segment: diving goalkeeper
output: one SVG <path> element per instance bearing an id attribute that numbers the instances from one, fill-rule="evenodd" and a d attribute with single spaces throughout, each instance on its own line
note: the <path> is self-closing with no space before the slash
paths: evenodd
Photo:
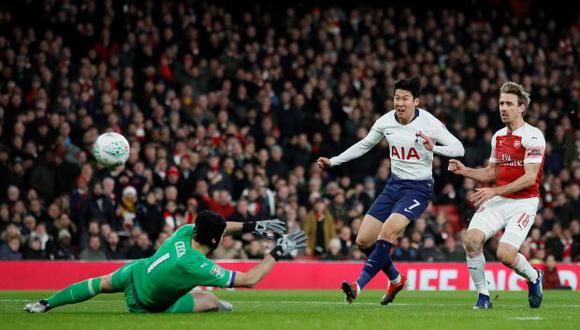
<path id="1" fill-rule="evenodd" d="M 178 229 L 171 237 L 167 239 L 152 257 L 134 261 L 107 275 L 93 278 L 73 284 L 48 298 L 25 305 L 25 311 L 33 313 L 43 313 L 60 306 L 85 301 L 101 293 L 109 293 L 124 292 L 126 304 L 130 312 L 141 313 L 156 313 L 160 312 L 177 313 L 220 311 L 232 311 L 232 305 L 210 293 L 190 292 L 195 286 L 236 287 L 252 287 L 271 271 L 276 262 L 293 251 L 305 247 L 306 235 L 300 229 L 278 239 L 277 244 L 270 254 L 264 258 L 262 262 L 247 272 L 240 272 L 223 269 L 205 256 L 218 246 L 223 236 L 239 232 L 252 232 L 265 238 L 272 239 L 286 231 L 285 223 L 279 220 L 268 220 L 242 223 L 226 222 L 221 215 L 210 211 L 203 211 L 198 214 L 195 225 L 185 225 Z"/>

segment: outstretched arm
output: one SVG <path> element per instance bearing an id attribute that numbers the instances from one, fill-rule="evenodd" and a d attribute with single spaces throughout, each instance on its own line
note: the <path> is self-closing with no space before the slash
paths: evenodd
<path id="1" fill-rule="evenodd" d="M 269 255 L 264 258 L 262 262 L 247 272 L 236 272 L 236 276 L 233 287 L 246 287 L 250 288 L 254 286 L 266 275 L 270 272 L 276 263 L 276 259 L 270 255 Z"/>
<path id="2" fill-rule="evenodd" d="M 464 176 L 483 183 L 492 182 L 496 181 L 497 171 L 497 167 L 496 163 L 490 162 L 488 166 L 484 168 L 476 169 L 467 167 L 457 160 L 451 159 L 449 162 L 448 170 L 455 174 Z"/>
<path id="3" fill-rule="evenodd" d="M 384 136 L 377 128 L 373 127 L 370 131 L 365 138 L 353 145 L 341 154 L 330 159 L 322 157 L 317 160 L 317 165 L 322 168 L 330 167 L 339 165 L 346 162 L 359 157 L 363 155 L 374 147 Z"/>

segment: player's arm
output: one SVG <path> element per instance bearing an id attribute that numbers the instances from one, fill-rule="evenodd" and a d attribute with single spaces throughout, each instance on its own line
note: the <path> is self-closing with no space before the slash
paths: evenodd
<path id="1" fill-rule="evenodd" d="M 262 262 L 247 272 L 236 272 L 233 285 L 235 287 L 248 287 L 250 288 L 254 286 L 266 275 L 271 271 L 278 260 L 283 257 L 288 255 L 296 249 L 301 249 L 306 247 L 306 236 L 304 232 L 300 230 L 296 230 L 286 237 L 278 239 L 277 244 L 270 254 L 265 257 Z"/>
<path id="2" fill-rule="evenodd" d="M 454 174 L 461 175 L 482 183 L 494 182 L 496 180 L 498 171 L 496 155 L 496 139 L 497 133 L 491 138 L 491 152 L 488 166 L 484 168 L 480 168 L 476 169 L 467 167 L 458 160 L 452 159 L 449 162 L 448 170 Z"/>
<path id="3" fill-rule="evenodd" d="M 279 236 L 286 232 L 286 223 L 279 219 L 272 219 L 270 220 L 255 221 L 237 222 L 231 222 L 233 221 L 226 222 L 226 229 L 224 233 L 225 236 L 234 234 L 239 233 L 252 233 L 262 238 L 269 239 L 274 239 Z"/>
<path id="4" fill-rule="evenodd" d="M 233 287 L 245 287 L 249 288 L 253 287 L 266 275 L 270 272 L 276 263 L 276 259 L 270 255 L 269 255 L 264 258 L 262 262 L 247 272 L 236 272 L 236 278 L 235 276 Z"/>
<path id="5" fill-rule="evenodd" d="M 535 184 L 541 165 L 542 164 L 533 163 L 531 164 L 525 164 L 524 167 L 525 173 L 514 181 L 508 184 L 498 187 L 493 188 L 496 195 L 502 195 L 509 194 L 523 190 L 524 190 Z"/>
<path id="6" fill-rule="evenodd" d="M 381 141 L 384 135 L 381 131 L 375 123 L 365 138 L 356 143 L 346 150 L 339 155 L 329 159 L 325 157 L 320 157 L 317 161 L 317 165 L 321 168 L 326 168 L 336 166 L 349 161 L 357 158 L 363 155 L 374 147 L 378 143 Z"/>
<path id="7" fill-rule="evenodd" d="M 463 157 L 465 151 L 462 144 L 454 135 L 449 132 L 443 123 L 436 119 L 433 119 L 433 137 L 429 137 L 421 131 L 417 132 L 417 136 L 423 139 L 423 144 L 426 149 L 432 151 L 433 153 L 447 157 Z M 435 145 L 436 142 L 439 145 Z"/>
<path id="8" fill-rule="evenodd" d="M 476 169 L 467 167 L 459 161 L 452 158 L 449 162 L 448 170 L 454 174 L 461 175 L 482 183 L 493 182 L 496 180 L 497 174 L 497 164 L 493 162 L 489 162 L 488 167 L 480 168 Z"/>

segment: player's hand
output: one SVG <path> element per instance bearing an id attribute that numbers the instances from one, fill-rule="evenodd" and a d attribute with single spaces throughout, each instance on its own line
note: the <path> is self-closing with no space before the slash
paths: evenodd
<path id="1" fill-rule="evenodd" d="M 271 255 L 277 260 L 283 257 L 288 255 L 294 251 L 298 249 L 303 249 L 307 247 L 306 243 L 307 237 L 304 231 L 297 229 L 288 235 L 284 237 L 278 239 L 276 247 L 272 250 Z"/>
<path id="2" fill-rule="evenodd" d="M 466 166 L 462 163 L 459 161 L 454 159 L 450 159 L 449 161 L 448 170 L 453 173 L 459 175 L 463 175 L 466 168 Z"/>
<path id="3" fill-rule="evenodd" d="M 329 158 L 323 157 L 319 157 L 316 163 L 318 167 L 322 169 L 329 168 L 331 167 L 331 163 Z"/>
<path id="4" fill-rule="evenodd" d="M 495 189 L 493 188 L 476 188 L 476 192 L 472 195 L 471 200 L 476 208 L 478 208 L 481 206 L 490 199 L 496 196 L 497 194 Z"/>
<path id="5" fill-rule="evenodd" d="M 430 137 L 426 135 L 421 131 L 420 131 L 416 133 L 416 136 L 422 138 L 423 140 L 423 144 L 424 148 L 430 151 L 432 151 L 434 147 L 434 145 L 433 138 Z"/>
<path id="6" fill-rule="evenodd" d="M 285 222 L 279 219 L 273 219 L 269 220 L 257 221 L 253 234 L 259 237 L 264 239 L 273 240 L 282 235 L 286 232 L 287 226 Z"/>

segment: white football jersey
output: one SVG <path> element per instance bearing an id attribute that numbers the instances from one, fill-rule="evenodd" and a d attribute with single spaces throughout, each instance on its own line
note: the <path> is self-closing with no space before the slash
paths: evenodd
<path id="1" fill-rule="evenodd" d="M 405 125 L 398 122 L 395 115 L 395 110 L 388 112 L 377 120 L 366 137 L 355 144 L 339 155 L 330 159 L 332 167 L 359 157 L 374 147 L 383 137 L 388 140 L 391 163 L 391 171 L 397 178 L 405 180 L 424 180 L 432 178 L 432 168 L 433 152 L 448 157 L 463 157 L 464 149 L 461 142 L 447 130 L 444 124 L 427 111 L 417 107 L 414 120 Z M 419 131 L 432 138 L 436 145 L 431 152 L 423 147 L 423 139 L 416 136 Z"/>

